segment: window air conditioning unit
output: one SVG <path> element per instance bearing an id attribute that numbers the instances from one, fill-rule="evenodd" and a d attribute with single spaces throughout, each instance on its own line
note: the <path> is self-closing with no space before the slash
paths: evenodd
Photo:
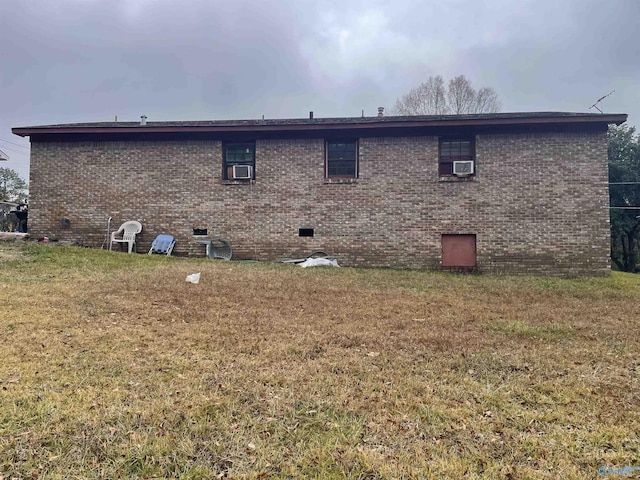
<path id="1" fill-rule="evenodd" d="M 233 179 L 252 179 L 252 165 L 233 165 L 232 170 L 232 175 Z"/>
<path id="2" fill-rule="evenodd" d="M 474 161 L 453 161 L 453 174 L 457 176 L 466 176 L 473 175 L 474 171 Z"/>

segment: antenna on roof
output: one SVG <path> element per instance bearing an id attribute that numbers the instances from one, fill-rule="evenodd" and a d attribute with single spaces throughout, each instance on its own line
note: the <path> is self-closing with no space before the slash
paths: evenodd
<path id="1" fill-rule="evenodd" d="M 590 108 L 591 109 L 596 108 L 601 114 L 604 113 L 602 109 L 598 107 L 598 103 L 599 103 L 606 98 L 615 92 L 615 90 L 614 90 L 598 99 Z"/>

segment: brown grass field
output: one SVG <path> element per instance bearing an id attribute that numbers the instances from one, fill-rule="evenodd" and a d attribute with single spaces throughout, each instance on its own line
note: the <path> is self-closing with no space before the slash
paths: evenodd
<path id="1" fill-rule="evenodd" d="M 567 279 L 449 274 L 420 271 L 342 268 L 303 268 L 281 264 L 230 262 L 115 253 L 70 247 L 1 242 L 0 257 L 0 479 L 225 478 L 409 478 L 566 479 L 601 478 L 599 467 L 640 466 L 640 276 L 616 273 L 601 279 Z M 186 283 L 186 275 L 202 271 L 200 284 Z M 628 475 L 609 475 L 613 478 L 640 476 L 640 469 Z"/>

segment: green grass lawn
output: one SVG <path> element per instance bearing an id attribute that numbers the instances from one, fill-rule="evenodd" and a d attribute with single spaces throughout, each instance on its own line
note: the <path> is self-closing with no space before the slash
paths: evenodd
<path id="1" fill-rule="evenodd" d="M 2 241 L 0 251 L 0 479 L 171 478 L 405 478 L 572 479 L 600 477 L 599 467 L 640 466 L 640 276 L 618 273 L 603 279 L 568 279 L 447 274 L 421 271 L 342 268 L 301 268 L 285 264 L 245 263 L 139 255 L 68 247 Z M 201 271 L 200 284 L 186 283 L 186 275 Z"/>

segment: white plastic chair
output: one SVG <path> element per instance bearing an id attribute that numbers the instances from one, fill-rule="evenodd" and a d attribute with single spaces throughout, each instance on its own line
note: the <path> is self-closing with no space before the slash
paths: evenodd
<path id="1" fill-rule="evenodd" d="M 141 223 L 134 221 L 127 221 L 120 226 L 118 230 L 111 233 L 111 238 L 109 250 L 112 250 L 113 243 L 128 243 L 128 253 L 132 253 L 136 242 L 136 235 L 140 233 L 142 229 Z M 120 239 L 116 237 L 121 236 Z"/>

